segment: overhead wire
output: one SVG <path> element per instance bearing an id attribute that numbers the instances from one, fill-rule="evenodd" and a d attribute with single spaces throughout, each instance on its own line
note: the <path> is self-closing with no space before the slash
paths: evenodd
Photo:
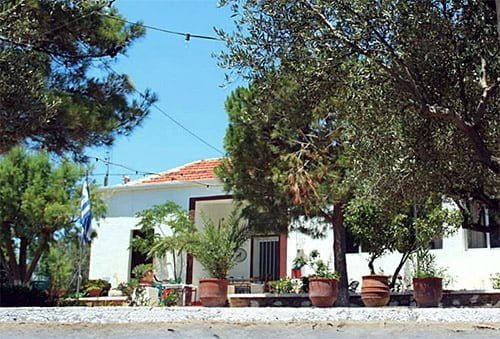
<path id="1" fill-rule="evenodd" d="M 192 131 L 168 113 L 155 103 L 153 102 L 152 107 L 156 108 L 159 112 L 175 124 L 193 137 L 210 148 L 222 155 L 225 155 L 225 153 Z M 119 77 L 121 75 L 113 69 L 108 63 L 103 62 L 104 67 Z M 133 90 L 137 93 L 145 99 L 146 95 L 134 87 Z"/>
<path id="2" fill-rule="evenodd" d="M 219 41 L 223 41 L 223 39 L 217 37 L 204 35 L 195 34 L 175 31 L 158 27 L 153 26 L 144 24 L 140 22 L 135 22 L 124 19 L 120 17 L 114 16 L 109 14 L 105 14 L 101 13 L 100 16 L 105 16 L 121 22 L 142 26 L 148 29 L 157 31 L 174 35 L 184 36 L 186 41 L 188 41 L 192 38 L 204 39 L 209 40 Z"/>
<path id="3" fill-rule="evenodd" d="M 97 161 L 103 162 L 105 164 L 126 169 L 135 173 L 128 173 L 118 174 L 116 173 L 112 174 L 108 174 L 115 176 L 120 175 L 124 176 L 131 175 L 152 175 L 161 176 L 169 172 L 162 173 L 147 171 L 143 171 L 135 169 L 125 165 L 110 161 L 110 160 L 94 156 L 86 156 L 88 160 L 93 159 Z M 197 180 L 173 180 L 171 181 L 190 183 L 194 183 L 208 188 L 215 185 L 201 182 Z M 98 174 L 91 174 L 94 175 L 106 175 L 106 173 L 100 173 Z"/>

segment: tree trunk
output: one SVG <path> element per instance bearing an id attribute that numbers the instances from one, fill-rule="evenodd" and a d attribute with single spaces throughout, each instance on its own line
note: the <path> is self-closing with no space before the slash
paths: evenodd
<path id="1" fill-rule="evenodd" d="M 343 203 L 336 203 L 334 207 L 333 224 L 332 222 L 334 237 L 333 245 L 334 255 L 334 262 L 335 270 L 340 274 L 339 289 L 338 299 L 337 300 L 336 305 L 341 306 L 349 306 L 350 304 L 349 300 L 348 281 L 345 252 L 346 246 L 346 231 L 343 222 Z"/>
<path id="2" fill-rule="evenodd" d="M 28 284 L 34 271 L 35 270 L 42 255 L 46 249 L 47 243 L 48 245 L 48 240 L 47 236 L 43 236 L 40 240 L 40 244 L 33 256 L 28 270 L 25 275 L 22 281 L 24 285 L 25 284 Z"/>
<path id="3" fill-rule="evenodd" d="M 412 252 L 405 252 L 404 254 L 403 252 L 401 259 L 392 276 L 392 278 L 389 285 L 389 288 L 392 289 L 394 288 L 399 275 L 399 273 L 408 259 L 411 253 Z"/>
<path id="4" fill-rule="evenodd" d="M 19 258 L 18 262 L 19 270 L 19 277 L 21 281 L 25 280 L 26 271 L 27 259 L 27 252 L 28 242 L 26 238 L 24 237 L 20 237 L 19 252 Z"/>

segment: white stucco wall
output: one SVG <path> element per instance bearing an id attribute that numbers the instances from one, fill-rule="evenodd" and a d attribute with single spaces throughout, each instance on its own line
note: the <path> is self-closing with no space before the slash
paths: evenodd
<path id="1" fill-rule="evenodd" d="M 482 248 L 466 249 L 466 230 L 460 229 L 450 237 L 443 239 L 443 249 L 430 250 L 436 257 L 437 266 L 446 268 L 452 282 L 446 288 L 453 289 L 492 289 L 490 277 L 494 272 L 500 272 L 500 248 Z M 322 259 L 330 264 L 333 269 L 333 231 L 329 230 L 324 239 L 314 239 L 296 232 L 289 233 L 288 242 L 287 265 L 287 273 L 291 271 L 293 258 L 297 255 L 297 250 L 301 250 L 307 255 L 314 249 L 319 250 Z M 363 275 L 369 274 L 368 263 L 369 253 L 346 254 L 348 274 L 349 280 L 356 280 L 360 282 Z M 378 259 L 374 263 L 376 271 L 389 275 L 393 273 L 400 260 L 401 254 L 392 252 Z M 401 270 L 400 274 L 409 279 L 411 275 L 410 263 L 407 263 L 406 267 Z M 311 273 L 309 268 L 305 268 L 305 274 Z"/>
<path id="2" fill-rule="evenodd" d="M 195 197 L 203 197 L 224 195 L 221 185 L 213 181 L 209 187 L 198 185 L 161 185 L 138 188 L 106 188 L 104 192 L 109 205 L 106 219 L 100 221 L 97 230 L 97 238 L 92 242 L 90 264 L 90 278 L 106 278 L 114 285 L 129 279 L 131 253 L 129 249 L 132 230 L 136 228 L 137 220 L 134 215 L 143 209 L 172 200 L 187 210 L 189 206 L 189 199 Z M 438 265 L 446 267 L 454 282 L 447 288 L 462 289 L 491 289 L 490 275 L 500 271 L 500 248 L 466 249 L 466 231 L 461 229 L 453 235 L 443 240 L 443 249 L 431 250 L 436 256 Z M 290 274 L 292 263 L 299 249 L 307 255 L 314 249 L 320 250 L 321 258 L 333 267 L 333 233 L 330 228 L 323 239 L 314 239 L 296 232 L 290 232 L 288 236 L 287 255 L 287 273 Z M 233 207 L 231 200 L 217 200 L 197 201 L 195 221 L 200 227 L 203 223 L 201 216 L 203 212 L 215 221 L 227 216 Z M 362 275 L 368 274 L 368 253 L 347 254 L 347 262 L 349 279 L 360 281 Z M 375 267 L 378 271 L 382 270 L 386 274 L 392 274 L 400 259 L 400 254 L 395 253 L 383 256 L 375 261 Z M 230 271 L 230 276 L 237 278 L 250 276 L 250 240 L 244 247 L 247 253 L 247 259 Z M 200 278 L 207 276 L 202 267 L 195 260 L 193 271 L 193 283 L 197 284 Z M 171 278 L 168 268 L 159 272 L 163 279 Z M 408 275 L 409 267 L 401 271 L 402 276 Z M 310 273 L 306 267 L 304 274 Z"/>
<path id="3" fill-rule="evenodd" d="M 143 210 L 168 201 L 173 201 L 187 210 L 189 209 L 189 198 L 194 197 L 224 195 L 221 185 L 212 180 L 203 182 L 210 183 L 209 187 L 197 184 L 184 185 L 150 185 L 142 187 L 126 187 L 120 186 L 101 189 L 108 204 L 108 211 L 105 219 L 100 220 L 96 228 L 97 236 L 92 242 L 91 249 L 89 279 L 105 278 L 115 285 L 129 279 L 131 255 L 130 247 L 131 231 L 137 228 L 138 219 L 135 217 L 136 213 Z M 160 277 L 167 279 L 171 277 Z"/>
<path id="4" fill-rule="evenodd" d="M 234 206 L 233 201 L 229 199 L 222 200 L 215 200 L 199 201 L 196 203 L 195 216 L 195 223 L 199 228 L 203 227 L 204 221 L 203 217 L 210 218 L 214 223 L 222 222 L 222 218 L 227 219 Z M 246 251 L 247 255 L 245 260 L 235 265 L 229 272 L 229 277 L 238 278 L 248 278 L 250 275 L 250 252 L 251 254 L 250 246 L 251 242 L 248 240 L 242 248 Z M 194 259 L 193 274 L 193 284 L 197 285 L 200 279 L 209 277 L 209 275 L 200 264 Z"/>

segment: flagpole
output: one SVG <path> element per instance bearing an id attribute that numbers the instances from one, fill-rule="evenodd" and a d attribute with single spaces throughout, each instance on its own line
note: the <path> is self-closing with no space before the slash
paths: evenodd
<path id="1" fill-rule="evenodd" d="M 81 216 L 80 221 L 82 225 L 82 230 L 81 237 L 79 243 L 79 255 L 78 266 L 77 287 L 76 289 L 77 301 L 79 298 L 82 276 L 81 274 L 83 251 L 83 245 L 90 242 L 90 237 L 89 233 L 91 230 L 91 217 L 92 219 L 90 208 L 90 195 L 88 187 L 88 169 L 86 173 L 85 181 L 83 185 L 82 193 L 81 212 Z"/>
<path id="2" fill-rule="evenodd" d="M 77 281 L 76 294 L 77 302 L 79 299 L 81 280 L 81 274 L 82 258 L 82 254 L 83 250 L 82 241 L 79 241 L 79 255 L 78 266 Z"/>

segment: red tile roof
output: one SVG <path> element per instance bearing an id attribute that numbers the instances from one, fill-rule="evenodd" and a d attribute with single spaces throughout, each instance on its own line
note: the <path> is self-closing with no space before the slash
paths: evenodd
<path id="1" fill-rule="evenodd" d="M 214 172 L 214 168 L 220 165 L 221 159 L 207 159 L 197 161 L 187 164 L 175 169 L 153 176 L 144 179 L 139 183 L 143 184 L 160 183 L 176 181 L 197 181 L 209 179 L 213 179 L 217 178 Z"/>

